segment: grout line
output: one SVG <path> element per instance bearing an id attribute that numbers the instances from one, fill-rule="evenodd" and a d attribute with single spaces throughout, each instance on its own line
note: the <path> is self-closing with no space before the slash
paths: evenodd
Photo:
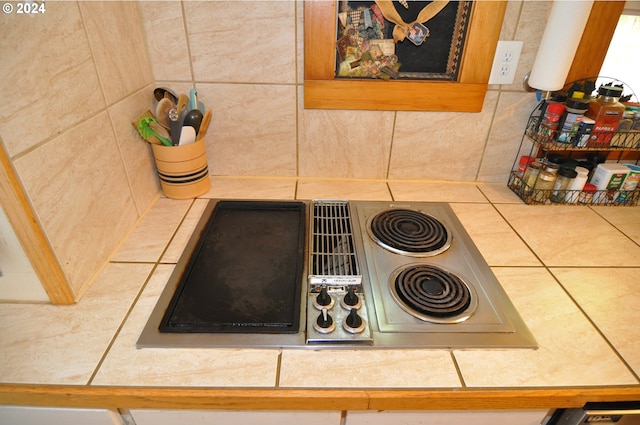
<path id="1" fill-rule="evenodd" d="M 634 369 L 625 359 L 615 346 L 585 310 L 581 306 L 577 299 L 574 298 L 570 292 L 562 283 L 551 270 L 547 269 L 548 271 L 556 282 L 582 314 L 585 319 L 586 319 L 614 353 L 636 379 L 640 382 L 640 376 Z M 597 267 L 600 268 L 608 268 L 606 267 Z"/>
<path id="2" fill-rule="evenodd" d="M 391 139 L 389 147 L 389 154 L 387 162 L 387 166 L 385 176 L 385 178 L 388 182 L 390 173 L 391 167 L 391 163 L 392 159 L 394 142 L 395 136 L 395 132 L 397 124 L 397 117 L 398 111 L 394 111 L 393 121 L 392 126 Z"/>
<path id="3" fill-rule="evenodd" d="M 389 184 L 389 181 L 386 181 L 385 184 L 390 195 L 392 202 L 396 202 L 396 200 L 394 196 L 393 192 Z"/>
<path id="4" fill-rule="evenodd" d="M 105 349 L 101 357 L 88 380 L 86 385 L 92 385 L 93 381 L 99 372 L 105 360 L 116 341 L 143 293 L 146 287 L 157 269 L 159 265 L 165 265 L 169 264 L 176 265 L 173 263 L 162 263 L 161 260 L 174 239 L 189 213 L 192 209 L 195 202 L 195 198 L 188 207 L 178 225 L 155 262 L 116 261 L 110 261 L 110 263 L 119 264 L 153 264 L 153 266 L 130 305 L 127 311 L 123 317 L 118 327 L 114 333 L 109 343 Z"/>
<path id="5" fill-rule="evenodd" d="M 454 350 L 451 350 L 450 353 L 451 358 L 453 362 L 455 369 L 461 384 L 462 388 L 467 388 L 467 386 L 463 375 L 454 353 Z"/>
<path id="6" fill-rule="evenodd" d="M 180 4 L 182 16 L 182 20 L 187 50 L 188 58 L 189 56 L 189 64 L 191 80 L 190 82 L 193 88 L 195 88 L 195 80 L 193 68 L 193 64 L 191 50 L 191 41 L 189 35 L 187 22 L 186 21 L 185 2 L 181 0 Z"/>
<path id="7" fill-rule="evenodd" d="M 608 219 L 604 216 L 598 212 L 598 208 L 593 209 L 593 206 L 592 206 L 587 207 L 591 210 L 606 222 L 618 231 L 633 243 L 638 246 L 640 246 L 640 241 L 636 241 L 628 235 L 621 229 Z M 611 207 L 615 208 L 615 206 L 603 206 L 600 208 L 611 208 Z M 626 207 L 621 207 L 624 208 Z"/>
<path id="8" fill-rule="evenodd" d="M 280 388 L 280 376 L 281 372 L 282 354 L 284 353 L 280 349 L 277 359 L 276 369 L 276 373 L 274 387 L 275 389 Z"/>
<path id="9" fill-rule="evenodd" d="M 158 264 L 156 263 L 152 268 L 146 278 L 132 302 L 111 339 L 100 358 L 86 384 L 88 386 L 92 385 L 93 381 L 99 372 L 110 351 L 131 314 L 148 283 L 157 269 Z"/>
<path id="10" fill-rule="evenodd" d="M 536 259 L 540 262 L 541 266 L 531 266 L 534 267 L 544 267 L 548 272 L 548 267 L 535 251 L 515 228 L 510 222 L 493 203 L 489 203 L 493 208 L 505 222 L 509 227 L 513 231 L 526 247 L 532 253 Z M 516 267 L 522 267 L 520 266 L 513 266 Z M 500 204 L 503 205 L 505 204 Z"/>
<path id="11" fill-rule="evenodd" d="M 480 184 L 476 183 L 475 186 L 478 190 L 483 196 L 486 200 L 488 204 L 493 205 L 493 203 L 489 197 L 482 189 Z"/>

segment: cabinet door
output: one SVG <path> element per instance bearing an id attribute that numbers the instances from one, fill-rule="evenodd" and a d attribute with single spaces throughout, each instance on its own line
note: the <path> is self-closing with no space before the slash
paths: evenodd
<path id="1" fill-rule="evenodd" d="M 303 411 L 220 411 L 198 410 L 151 410 L 131 409 L 130 413 L 136 425 L 174 425 L 178 424 L 201 425 L 326 425 L 340 425 L 341 411 L 315 411 L 311 412 Z"/>
<path id="2" fill-rule="evenodd" d="M 507 410 L 503 411 L 446 411 L 404 412 L 394 411 L 372 412 L 347 412 L 345 425 L 387 425 L 391 424 L 404 425 L 497 425 L 501 424 L 518 425 L 540 425 L 547 414 L 547 410 L 532 410 L 514 411 Z"/>
<path id="3" fill-rule="evenodd" d="M 0 423 L 4 425 L 123 425 L 124 423 L 121 416 L 117 411 L 104 409 L 57 408 L 20 406 L 0 406 Z"/>

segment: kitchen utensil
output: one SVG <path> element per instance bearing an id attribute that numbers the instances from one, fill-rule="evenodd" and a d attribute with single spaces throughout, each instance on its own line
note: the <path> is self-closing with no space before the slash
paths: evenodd
<path id="1" fill-rule="evenodd" d="M 207 132 L 210 122 L 211 122 L 212 114 L 211 110 L 208 110 L 204 115 L 197 136 L 197 140 L 203 139 L 205 136 Z"/>
<path id="2" fill-rule="evenodd" d="M 173 145 L 169 139 L 163 135 L 158 132 L 161 127 L 158 121 L 153 117 L 146 117 L 141 119 L 138 123 L 138 130 L 140 134 L 145 140 L 149 141 L 152 136 L 158 139 L 163 145 L 167 146 L 171 146 Z M 153 126 L 153 124 L 157 124 L 157 127 Z"/>
<path id="3" fill-rule="evenodd" d="M 179 143 L 181 128 L 180 116 L 175 108 L 173 108 L 169 111 L 168 115 L 170 122 L 170 129 L 171 139 L 174 146 L 179 145 Z"/>
<path id="4" fill-rule="evenodd" d="M 151 144 L 163 145 L 162 141 L 150 133 L 145 133 L 145 135 L 139 130 L 139 126 L 142 120 L 148 118 L 156 119 L 150 110 L 146 110 L 135 118 L 132 122 L 132 125 L 144 140 Z"/>
<path id="5" fill-rule="evenodd" d="M 161 99 L 165 98 L 169 98 L 172 102 L 174 104 L 176 104 L 178 100 L 178 96 L 172 91 L 171 90 L 166 88 L 159 87 L 154 89 L 154 97 L 158 103 Z"/>
<path id="6" fill-rule="evenodd" d="M 182 115 L 183 111 L 186 109 L 189 102 L 189 97 L 183 94 L 181 94 L 178 99 L 177 104 L 177 110 L 179 115 Z"/>
<path id="7" fill-rule="evenodd" d="M 189 99 L 189 103 L 190 109 L 197 109 L 204 115 L 206 111 L 206 108 L 203 102 L 199 101 L 197 97 L 197 92 L 194 88 L 190 90 Z"/>
<path id="8" fill-rule="evenodd" d="M 169 129 L 170 127 L 169 111 L 175 107 L 174 103 L 168 98 L 163 98 L 156 104 L 156 112 L 155 114 L 156 118 L 162 126 Z"/>
<path id="9" fill-rule="evenodd" d="M 197 135 L 198 134 L 203 118 L 203 114 L 197 109 L 192 109 L 188 111 L 184 119 L 183 126 L 190 126 L 194 128 Z"/>
<path id="10" fill-rule="evenodd" d="M 196 109 L 198 108 L 197 93 L 195 89 L 191 89 L 189 93 L 189 97 L 190 101 L 189 106 L 190 104 L 190 109 Z"/>
<path id="11" fill-rule="evenodd" d="M 191 126 L 187 125 L 183 125 L 181 129 L 180 137 L 179 142 L 179 146 L 182 146 L 190 144 L 195 142 L 196 140 L 196 133 L 195 129 Z"/>
<path id="12" fill-rule="evenodd" d="M 168 130 L 157 121 L 150 121 L 149 123 L 149 127 L 155 132 L 164 138 L 168 140 L 172 139 L 171 138 Z"/>

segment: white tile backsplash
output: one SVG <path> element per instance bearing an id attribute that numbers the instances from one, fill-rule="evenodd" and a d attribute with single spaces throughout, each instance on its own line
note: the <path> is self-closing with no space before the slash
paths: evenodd
<path id="1" fill-rule="evenodd" d="M 203 2 L 48 2 L 46 15 L 21 20 L 7 14 L 1 14 L 0 58 L 8 71 L 0 85 L 5 101 L 0 106 L 0 132 L 4 144 L 66 275 L 79 296 L 131 226 L 160 195 L 152 155 L 129 123 L 140 113 L 152 107 L 151 89 L 157 84 L 182 93 L 195 86 L 202 101 L 214 112 L 206 143 L 211 176 L 248 178 L 267 177 L 302 179 L 292 190 L 299 195 L 315 192 L 313 178 L 363 179 L 322 189 L 327 197 L 338 194 L 356 199 L 389 198 L 387 179 L 506 182 L 527 116 L 536 102 L 517 85 L 490 87 L 481 113 L 308 110 L 303 109 L 304 2 L 291 0 L 267 0 L 247 2 L 227 1 Z M 546 19 L 547 5 L 510 0 L 500 38 L 526 40 L 518 74 L 527 68 Z M 83 138 L 104 146 L 88 147 Z M 284 196 L 295 196 L 288 185 Z M 210 196 L 222 193 L 213 188 Z"/>

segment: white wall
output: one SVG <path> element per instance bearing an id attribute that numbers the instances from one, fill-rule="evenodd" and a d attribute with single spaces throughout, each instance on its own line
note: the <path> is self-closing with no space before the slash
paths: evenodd
<path id="1" fill-rule="evenodd" d="M 44 290 L 13 230 L 9 223 L 4 211 L 0 206 L 0 301 L 19 301 L 42 302 L 49 302 L 48 296 Z"/>

